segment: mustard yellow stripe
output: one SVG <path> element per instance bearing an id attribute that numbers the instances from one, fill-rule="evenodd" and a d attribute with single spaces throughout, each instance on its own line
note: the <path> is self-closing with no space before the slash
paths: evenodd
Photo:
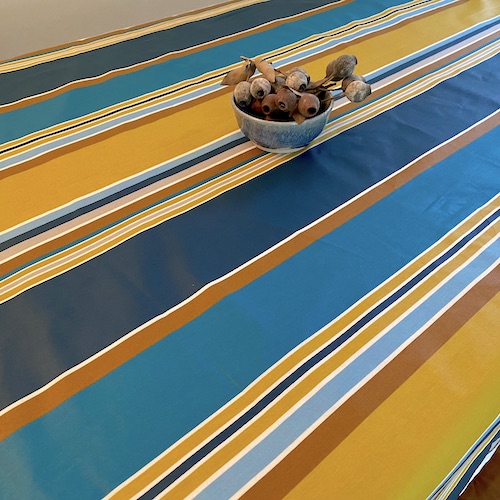
<path id="1" fill-rule="evenodd" d="M 163 21 L 145 26 L 135 28 L 131 28 L 124 32 L 106 35 L 97 39 L 93 38 L 88 41 L 43 53 L 5 62 L 0 65 L 0 74 L 14 71 L 24 69 L 31 66 L 75 55 L 105 47 L 125 41 L 135 39 L 153 33 L 173 28 L 180 25 L 190 23 L 199 20 L 213 17 L 251 5 L 266 2 L 270 0 L 238 0 L 208 7 L 206 9 L 169 18 Z"/>
<path id="2" fill-rule="evenodd" d="M 197 104 L 195 108 L 185 109 L 142 126 L 99 140 L 95 139 L 93 144 L 81 143 L 85 148 L 67 152 L 63 149 L 58 157 L 48 158 L 13 176 L 3 179 L 0 185 L 0 232 L 11 228 L 119 181 L 124 178 L 135 175 L 163 162 L 190 151 L 238 129 L 230 107 L 228 94 L 219 94 L 209 101 Z M 437 41 L 469 26 L 489 17 L 491 9 L 479 8 L 485 1 L 471 0 L 470 2 L 453 7 L 456 20 L 452 27 L 447 20 L 447 12 L 440 12 L 406 25 L 399 30 L 390 31 L 353 45 L 351 50 L 358 55 L 360 72 L 367 73 L 428 45 L 432 40 Z M 336 56 L 334 52 L 313 63 L 321 67 L 321 74 L 328 60 Z M 401 38 L 413 40 L 411 46 L 398 43 Z M 429 22 L 440 26 L 439 30 L 429 29 Z M 412 36 L 405 34 L 411 29 Z"/>
<path id="3" fill-rule="evenodd" d="M 81 148 L 58 157 L 43 161 L 30 168 L 3 179 L 0 185 L 0 232 L 63 206 L 75 200 L 92 193 L 165 162 L 217 139 L 236 129 L 235 122 L 227 95 L 223 95 L 213 100 L 202 103 L 198 103 L 196 107 L 157 120 L 150 124 L 123 131 L 111 137 L 94 139 L 92 144 L 83 143 Z M 202 116 L 206 123 L 201 124 Z"/>
<path id="4" fill-rule="evenodd" d="M 373 413 L 311 473 L 290 492 L 287 499 L 300 499 L 322 494 L 321 498 L 380 499 L 394 498 L 409 499 L 425 499 L 449 472 L 498 414 L 500 403 L 500 336 L 496 335 L 500 310 L 500 293 L 469 321 L 435 354 Z"/>
<path id="5" fill-rule="evenodd" d="M 224 466 L 255 441 L 260 439 L 263 434 L 275 423 L 281 419 L 299 402 L 318 387 L 336 371 L 342 369 L 352 360 L 355 355 L 394 323 L 398 322 L 421 300 L 447 279 L 449 275 L 495 237 L 500 226 L 496 229 L 492 228 L 428 279 L 421 283 L 398 303 L 385 311 L 377 320 L 370 324 L 349 342 L 345 344 L 324 362 L 318 365 L 305 376 L 290 390 L 270 406 L 256 418 L 240 433 L 232 439 L 227 441 L 199 467 L 183 476 L 182 480 L 171 489 L 167 497 L 176 498 L 185 498 L 197 487 L 213 475 L 217 475 Z M 330 338 L 334 338 L 342 332 L 332 325 L 325 329 Z"/>
<path id="6" fill-rule="evenodd" d="M 500 424 L 490 430 L 489 434 L 478 446 L 474 451 L 461 465 L 448 481 L 445 486 L 438 495 L 431 497 L 435 500 L 446 500 L 451 492 L 459 483 L 473 463 L 485 449 L 488 452 L 496 434 L 500 431 Z"/>
<path id="7" fill-rule="evenodd" d="M 184 456 L 225 425 L 256 400 L 303 361 L 350 326 L 360 317 L 418 272 L 447 248 L 451 246 L 480 221 L 498 204 L 498 200 L 491 202 L 409 265 L 391 278 L 379 288 L 364 298 L 345 314 L 337 318 L 334 322 L 284 358 L 252 386 L 229 404 L 219 413 L 205 422 L 198 428 L 126 483 L 113 492 L 111 498 L 129 498 L 146 487 L 154 479 L 166 471 Z M 407 309 L 410 303 L 414 303 L 443 279 L 482 243 L 495 235 L 492 229 L 461 255 L 422 285 L 401 303 L 396 305 L 379 320 L 366 328 L 363 332 L 335 354 L 329 363 L 313 372 L 303 384 L 299 384 L 292 394 L 281 401 L 263 417 L 264 421 L 243 434 L 225 450 L 222 456 L 216 455 L 208 466 L 203 466 L 190 481 L 189 485 L 181 484 L 172 491 L 180 495 L 186 494 L 193 484 L 197 484 L 214 472 L 232 454 L 236 453 L 258 435 L 269 423 L 274 421 L 323 378 L 339 366 Z"/>

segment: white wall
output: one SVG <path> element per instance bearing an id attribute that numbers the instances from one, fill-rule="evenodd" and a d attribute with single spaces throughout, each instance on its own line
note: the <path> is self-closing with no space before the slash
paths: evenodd
<path id="1" fill-rule="evenodd" d="M 0 61 L 33 52 L 127 27 L 133 26 L 160 19 L 191 10 L 221 3 L 221 0 L 78 0 L 0 0 Z"/>

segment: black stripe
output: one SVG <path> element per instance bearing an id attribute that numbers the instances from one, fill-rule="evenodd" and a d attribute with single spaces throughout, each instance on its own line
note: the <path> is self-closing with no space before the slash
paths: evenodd
<path id="1" fill-rule="evenodd" d="M 248 141 L 247 137 L 243 137 L 232 141 L 225 145 L 214 149 L 204 154 L 182 163 L 164 172 L 159 173 L 140 182 L 111 195 L 80 208 L 70 213 L 36 227 L 24 233 L 0 243 L 0 252 L 12 246 L 42 233 L 89 212 L 123 197 L 133 192 L 143 188 L 199 163 L 205 160 L 212 158 L 216 155 L 222 153 Z"/>

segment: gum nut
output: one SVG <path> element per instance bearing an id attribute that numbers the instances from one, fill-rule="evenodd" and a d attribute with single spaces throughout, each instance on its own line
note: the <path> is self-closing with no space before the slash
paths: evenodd
<path id="1" fill-rule="evenodd" d="M 308 118 L 316 115 L 320 108 L 320 100 L 316 95 L 308 93 L 304 93 L 298 101 L 298 109 L 299 113 Z"/>
<path id="2" fill-rule="evenodd" d="M 286 88 L 281 89 L 277 94 L 277 102 L 278 106 L 281 111 L 288 112 L 292 110 L 296 106 L 298 99 L 295 93 L 288 88 L 284 87 Z"/>
<path id="3" fill-rule="evenodd" d="M 336 67 L 336 59 L 335 59 L 331 61 L 330 61 L 327 66 L 326 69 L 326 76 L 328 76 L 334 72 Z"/>
<path id="4" fill-rule="evenodd" d="M 351 74 L 351 75 L 347 77 L 342 80 L 342 84 L 341 86 L 344 93 L 346 89 L 349 84 L 354 81 L 361 81 L 366 82 L 366 79 L 362 76 Z"/>
<path id="5" fill-rule="evenodd" d="M 271 83 L 267 79 L 262 77 L 259 77 L 251 82 L 250 89 L 251 95 L 256 99 L 262 99 L 266 96 L 271 92 Z"/>
<path id="6" fill-rule="evenodd" d="M 258 115 L 262 115 L 263 114 L 262 107 L 262 100 L 254 99 L 251 103 L 250 108 L 253 113 Z"/>
<path id="7" fill-rule="evenodd" d="M 336 60 L 331 62 L 327 67 L 327 76 L 331 76 L 332 81 L 339 81 L 351 75 L 353 72 L 357 63 L 356 57 L 352 55 L 340 55 Z"/>
<path id="8" fill-rule="evenodd" d="M 302 72 L 298 71 L 294 71 L 289 74 L 286 79 L 286 85 L 290 88 L 297 91 L 302 92 L 306 90 L 308 83 L 307 78 Z"/>
<path id="9" fill-rule="evenodd" d="M 286 78 L 285 77 L 281 75 L 277 75 L 275 78 L 275 82 L 272 85 L 272 90 L 275 92 L 273 93 L 277 93 L 285 86 L 286 82 Z"/>
<path id="10" fill-rule="evenodd" d="M 250 91 L 250 83 L 246 81 L 238 83 L 233 90 L 233 94 L 235 101 L 239 107 L 244 108 L 248 107 L 252 101 L 252 97 Z"/>
<path id="11" fill-rule="evenodd" d="M 295 71 L 298 71 L 303 73 L 307 78 L 308 84 L 310 81 L 310 76 L 309 74 L 304 68 L 300 67 L 295 67 L 291 69 L 290 72 L 291 73 Z"/>
<path id="12" fill-rule="evenodd" d="M 279 109 L 277 103 L 277 97 L 276 99 L 277 94 L 268 94 L 262 101 L 262 112 L 266 115 L 268 115 Z"/>
<path id="13" fill-rule="evenodd" d="M 357 58 L 352 55 L 342 55 L 337 58 L 335 73 L 336 79 L 341 80 L 352 75 L 354 70 L 357 63 Z"/>
<path id="14" fill-rule="evenodd" d="M 352 81 L 347 87 L 345 91 L 345 96 L 352 102 L 360 102 L 364 100 L 368 96 L 371 94 L 371 86 L 363 81 Z"/>

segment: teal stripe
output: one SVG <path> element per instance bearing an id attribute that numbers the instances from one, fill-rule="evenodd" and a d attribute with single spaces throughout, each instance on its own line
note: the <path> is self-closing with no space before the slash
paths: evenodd
<path id="1" fill-rule="evenodd" d="M 38 497 L 42 494 L 52 498 L 62 498 L 75 491 L 88 498 L 99 497 L 115 487 L 233 397 L 286 353 L 343 311 L 427 248 L 497 193 L 498 173 L 495 150 L 500 142 L 500 130 L 494 130 L 424 173 L 369 209 L 255 281 L 224 299 L 204 314 L 44 416 L 0 443 L 0 497 Z M 75 464 L 70 467 L 61 468 L 62 464 Z"/>

